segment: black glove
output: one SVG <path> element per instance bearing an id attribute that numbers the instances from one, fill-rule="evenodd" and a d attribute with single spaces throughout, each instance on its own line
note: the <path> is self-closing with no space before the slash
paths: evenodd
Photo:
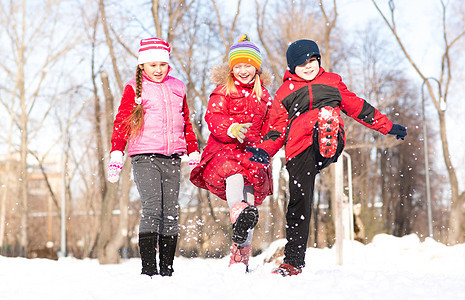
<path id="1" fill-rule="evenodd" d="M 407 135 L 407 131 L 406 127 L 403 126 L 398 124 L 393 124 L 393 125 L 392 129 L 387 133 L 396 136 L 396 139 L 400 139 L 404 140 L 405 136 Z"/>
<path id="2" fill-rule="evenodd" d="M 245 149 L 253 154 L 252 157 L 249 158 L 250 161 L 265 164 L 269 164 L 269 154 L 265 151 L 262 149 L 258 148 L 254 148 L 249 146 Z"/>

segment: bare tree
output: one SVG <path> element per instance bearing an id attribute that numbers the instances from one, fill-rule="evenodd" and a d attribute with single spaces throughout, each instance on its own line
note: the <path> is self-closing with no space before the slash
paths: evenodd
<path id="1" fill-rule="evenodd" d="M 209 69 L 208 60 L 211 55 L 210 47 L 206 48 L 201 44 L 192 43 L 192 41 L 201 39 L 205 44 L 209 44 L 213 34 L 205 30 L 203 26 L 203 14 L 205 14 L 205 5 L 199 1 L 183 1 L 170 1 L 167 10 L 159 9 L 159 1 L 152 1 L 152 17 L 157 36 L 162 37 L 166 36 L 166 40 L 173 45 L 173 63 L 179 70 L 186 84 L 187 90 L 187 99 L 192 121 L 193 128 L 199 141 L 200 145 L 206 145 L 206 140 L 202 135 L 202 130 L 201 115 L 202 108 L 207 106 L 208 99 L 209 75 Z M 196 113 L 196 104 L 199 100 L 201 105 L 198 113 Z M 168 25 L 164 27 L 162 23 L 163 19 L 168 19 Z M 208 26 L 209 29 L 214 29 Z"/>
<path id="2" fill-rule="evenodd" d="M 104 149 L 110 147 L 109 140 L 112 131 L 114 98 L 111 91 L 108 76 L 104 71 L 100 72 L 105 100 L 105 108 L 106 114 L 101 113 L 100 103 L 97 91 L 97 86 L 95 82 L 97 74 L 94 69 L 92 75 L 94 86 L 95 125 L 97 136 L 97 153 L 99 164 L 98 170 L 102 188 L 102 205 L 100 217 L 100 224 L 101 230 L 98 237 L 97 248 L 97 253 L 99 260 L 102 264 L 119 262 L 120 257 L 118 250 L 123 246 L 126 241 L 128 230 L 128 215 L 129 193 L 130 189 L 129 176 L 131 168 L 127 159 L 121 175 L 121 189 L 119 197 L 120 216 L 118 220 L 117 231 L 113 230 L 112 214 L 118 194 L 118 184 L 111 184 L 105 180 L 105 169 L 102 158 L 104 157 Z M 121 93 L 124 87 L 119 69 L 112 38 L 105 10 L 105 4 L 103 0 L 99 0 L 99 13 L 101 17 L 104 34 L 119 93 Z M 106 127 L 100 128 L 102 123 L 106 124 Z M 100 119 L 105 115 L 105 120 Z M 107 140 L 104 144 L 104 136 Z"/>
<path id="3" fill-rule="evenodd" d="M 119 216 L 119 220 L 116 232 L 113 233 L 111 239 L 107 240 L 107 244 L 102 246 L 99 250 L 99 259 L 100 263 L 112 263 L 119 262 L 119 255 L 118 250 L 125 244 L 128 233 L 128 229 L 129 219 L 128 215 L 129 211 L 129 195 L 130 185 L 129 176 L 131 168 L 129 162 L 126 162 L 124 170 L 121 175 L 121 194 L 119 198 L 119 208 L 120 212 Z M 102 84 L 105 97 L 105 107 L 107 112 L 106 117 L 106 122 L 107 126 L 106 131 L 108 133 L 112 132 L 112 128 L 113 114 L 111 113 L 113 109 L 113 96 L 111 92 L 108 76 L 103 70 L 100 74 L 102 79 Z M 108 224 L 101 223 L 101 227 L 106 227 L 111 228 L 112 221 L 111 219 L 114 200 L 109 198 L 115 196 L 113 193 L 105 194 L 104 201 L 104 205 L 102 209 L 102 215 L 101 222 L 108 222 Z M 108 237 L 101 234 L 99 241 L 105 241 Z M 108 210 L 104 211 L 105 206 Z M 115 189 L 115 187 L 111 187 L 110 189 Z"/>
<path id="4" fill-rule="evenodd" d="M 394 63 L 400 60 L 399 55 L 392 49 L 392 45 L 381 35 L 379 26 L 370 22 L 361 30 L 356 31 L 354 41 L 346 46 L 348 59 L 342 66 L 345 74 L 350 74 L 346 83 L 356 93 L 384 113 L 395 123 L 399 123 L 409 128 L 409 135 L 408 142 L 399 142 L 392 138 L 367 129 L 351 119 L 345 120 L 346 144 L 346 151 L 351 155 L 353 171 L 354 201 L 363 205 L 362 215 L 367 231 L 367 241 L 371 239 L 376 233 L 385 232 L 401 236 L 412 232 L 413 228 L 417 228 L 424 224 L 424 214 L 419 214 L 419 207 L 424 207 L 424 203 L 421 199 L 423 183 L 415 179 L 423 173 L 422 165 L 417 165 L 416 160 L 422 157 L 422 153 L 418 153 L 419 139 L 419 131 L 415 123 L 416 117 L 419 113 L 419 107 L 416 102 L 418 96 L 413 83 L 403 71 L 401 65 Z M 417 232 L 424 233 L 424 229 Z M 377 206 L 382 203 L 382 207 Z"/>
<path id="5" fill-rule="evenodd" d="M 450 211 L 448 243 L 455 244 L 463 241 L 463 231 L 461 227 L 465 217 L 462 211 L 465 200 L 465 192 L 460 193 L 458 183 L 456 171 L 452 163 L 449 148 L 446 126 L 446 116 L 445 111 L 441 109 L 442 105 L 441 100 L 446 104 L 449 93 L 449 89 L 454 75 L 452 51 L 459 41 L 465 37 L 464 23 L 455 30 L 448 27 L 448 8 L 446 4 L 443 0 L 439 0 L 442 11 L 442 18 L 441 23 L 443 35 L 443 52 L 440 59 L 441 63 L 441 67 L 438 79 L 440 96 L 434 84 L 434 82 L 430 80 L 416 60 L 412 56 L 398 32 L 395 15 L 395 5 L 393 0 L 389 0 L 389 17 L 384 14 L 376 1 L 372 0 L 372 2 L 376 8 L 393 35 L 401 50 L 410 64 L 426 85 L 430 97 L 438 114 L 443 155 L 444 161 L 449 178 L 451 191 L 451 207 Z"/>
<path id="6" fill-rule="evenodd" d="M 330 26 L 326 26 L 324 21 L 321 16 L 319 7 L 315 4 L 310 6 L 308 1 L 301 0 L 293 2 L 293 6 L 283 2 L 274 2 L 270 4 L 270 1 L 261 2 L 256 0 L 256 23 L 258 36 L 268 58 L 268 62 L 279 84 L 282 84 L 282 75 L 286 68 L 286 63 L 285 54 L 289 43 L 304 38 L 320 41 L 325 45 L 330 43 L 324 39 L 329 38 L 335 25 L 337 15 L 335 6 Z M 322 52 L 323 57 L 331 50 L 326 48 Z M 320 10 L 325 11 L 323 5 Z M 329 19 L 332 17 L 324 15 Z"/>
<path id="7" fill-rule="evenodd" d="M 333 5 L 330 12 L 327 11 L 322 0 L 319 0 L 319 5 L 324 18 L 325 24 L 323 36 L 323 41 L 324 49 L 330 49 L 331 35 L 332 32 L 335 27 L 338 15 L 337 8 L 337 4 L 336 0 L 333 0 Z M 324 57 L 324 64 L 326 67 L 328 72 L 331 72 L 332 68 L 331 59 L 331 51 L 327 51 Z"/>
<path id="8" fill-rule="evenodd" d="M 6 203 L 9 196 L 10 190 L 10 180 L 11 176 L 9 176 L 10 172 L 11 164 L 12 142 L 14 125 L 14 100 L 15 96 L 12 94 L 12 99 L 8 108 L 8 111 L 11 118 L 7 139 L 8 139 L 7 146 L 7 150 L 5 168 L 5 173 L 3 177 L 2 181 L 5 185 L 5 187 L 2 194 L 0 208 L 0 254 L 2 250 L 5 232 L 5 228 L 6 212 L 7 207 Z M 19 82 L 15 82 L 15 88 Z M 2 100 L 2 104 L 4 105 L 6 104 Z"/>
<path id="9" fill-rule="evenodd" d="M 157 36 L 161 38 L 164 37 L 171 44 L 175 38 L 176 32 L 181 23 L 184 15 L 189 11 L 193 4 L 194 4 L 195 0 L 185 1 L 187 0 L 169 0 L 166 6 L 167 10 L 160 9 L 160 0 L 151 0 L 152 5 L 151 10 L 152 11 L 153 23 L 155 26 Z M 162 18 L 166 15 L 166 19 Z M 167 22 L 163 22 L 167 20 Z"/>
<path id="10" fill-rule="evenodd" d="M 28 198 L 28 179 L 27 159 L 31 140 L 33 140 L 43 126 L 50 113 L 57 103 L 58 98 L 51 97 L 45 101 L 43 97 L 44 90 L 48 89 L 47 93 L 53 95 L 52 90 L 47 85 L 57 73 L 49 72 L 55 70 L 57 64 L 73 46 L 76 40 L 76 34 L 66 31 L 66 27 L 59 27 L 63 31 L 58 30 L 59 26 L 58 21 L 61 16 L 59 9 L 60 1 L 42 4 L 33 4 L 24 0 L 18 3 L 11 2 L 4 6 L 0 10 L 6 31 L 5 39 L 9 41 L 12 48 L 9 56 L 4 57 L 4 62 L 0 64 L 0 67 L 8 73 L 10 78 L 15 78 L 15 84 L 14 89 L 9 91 L 16 104 L 17 109 L 12 116 L 17 127 L 20 132 L 19 150 L 20 154 L 20 192 L 19 197 L 21 220 L 21 228 L 19 241 L 21 248 L 21 255 L 25 255 L 27 250 Z M 66 41 L 62 41 L 62 34 L 68 35 Z M 42 52 L 39 57 L 35 56 L 35 52 Z M 43 117 L 35 118 L 36 114 Z M 61 43 L 57 43 L 59 38 Z"/>

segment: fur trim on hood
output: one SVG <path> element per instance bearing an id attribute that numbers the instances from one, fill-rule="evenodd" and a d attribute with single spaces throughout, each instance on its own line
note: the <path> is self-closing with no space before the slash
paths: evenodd
<path id="1" fill-rule="evenodd" d="M 226 62 L 225 64 L 219 65 L 212 68 L 211 73 L 211 81 L 217 85 L 225 85 L 227 81 L 228 75 L 230 71 L 229 66 Z M 262 68 L 259 72 L 260 79 L 263 85 L 268 88 L 273 84 L 274 77 L 270 71 L 266 69 Z"/>

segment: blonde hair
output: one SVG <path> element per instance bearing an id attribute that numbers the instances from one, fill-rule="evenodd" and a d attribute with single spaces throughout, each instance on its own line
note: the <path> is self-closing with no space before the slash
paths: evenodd
<path id="1" fill-rule="evenodd" d="M 142 131 L 144 124 L 144 116 L 145 112 L 142 104 L 137 104 L 135 105 L 131 114 L 128 118 L 125 123 L 128 124 L 129 129 L 130 129 L 129 133 L 129 137 L 136 137 L 140 135 Z M 138 65 L 136 72 L 136 86 L 135 97 L 136 99 L 140 97 L 142 92 L 143 69 Z"/>
<path id="2" fill-rule="evenodd" d="M 237 92 L 237 89 L 234 80 L 234 76 L 231 71 L 228 75 L 226 83 L 223 88 L 223 90 L 228 97 L 232 92 Z M 261 99 L 263 92 L 261 85 L 261 81 L 258 72 L 257 72 L 255 76 L 255 80 L 254 85 L 252 92 L 255 94 L 258 99 Z"/>

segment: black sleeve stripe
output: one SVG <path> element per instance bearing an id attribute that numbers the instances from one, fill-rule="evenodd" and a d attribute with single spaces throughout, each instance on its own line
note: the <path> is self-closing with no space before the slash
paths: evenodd
<path id="1" fill-rule="evenodd" d="M 277 131 L 269 131 L 265 136 L 264 140 L 268 140 L 270 139 L 274 141 L 275 141 L 283 134 Z"/>
<path id="2" fill-rule="evenodd" d="M 360 113 L 357 117 L 360 120 L 366 123 L 371 125 L 374 123 L 375 111 L 374 107 L 369 104 L 368 102 L 364 101 L 362 109 Z"/>

